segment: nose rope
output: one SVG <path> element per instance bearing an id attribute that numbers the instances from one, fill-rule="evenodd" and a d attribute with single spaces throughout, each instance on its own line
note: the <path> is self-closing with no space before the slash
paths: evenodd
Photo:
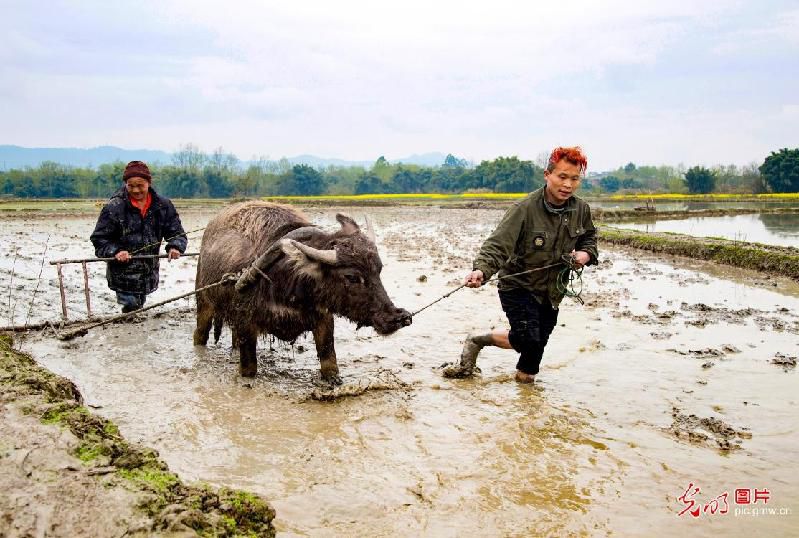
<path id="1" fill-rule="evenodd" d="M 558 275 L 557 284 L 557 289 L 565 295 L 576 298 L 581 304 L 585 304 L 580 296 L 582 289 L 582 279 L 581 275 L 582 269 L 577 267 L 575 259 L 572 256 L 563 254 L 562 261 L 549 265 L 512 274 L 505 275 L 498 277 L 493 277 L 482 284 L 482 285 L 507 278 L 528 274 L 563 265 L 567 265 Z M 419 309 L 411 313 L 411 317 L 413 317 L 431 306 L 448 297 L 466 286 L 464 283 Z M 579 282 L 579 290 L 575 291 L 575 282 Z"/>

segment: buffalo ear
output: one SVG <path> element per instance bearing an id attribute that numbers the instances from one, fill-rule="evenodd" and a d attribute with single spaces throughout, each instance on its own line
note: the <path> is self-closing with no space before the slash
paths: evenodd
<path id="1" fill-rule="evenodd" d="M 352 218 L 340 213 L 336 215 L 336 220 L 341 224 L 342 230 L 346 235 L 351 235 L 356 233 L 360 231 L 360 229 L 356 222 Z"/>

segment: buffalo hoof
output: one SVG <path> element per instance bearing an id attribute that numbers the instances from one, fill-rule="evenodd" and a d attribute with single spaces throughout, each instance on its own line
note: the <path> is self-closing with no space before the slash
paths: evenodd
<path id="1" fill-rule="evenodd" d="M 323 375 L 322 380 L 328 383 L 333 386 L 338 386 L 344 384 L 342 379 L 337 373 L 327 376 Z"/>

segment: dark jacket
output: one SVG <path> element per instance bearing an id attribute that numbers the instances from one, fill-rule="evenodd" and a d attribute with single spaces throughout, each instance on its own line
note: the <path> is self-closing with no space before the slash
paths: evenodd
<path id="1" fill-rule="evenodd" d="M 118 252 L 125 250 L 133 255 L 158 254 L 161 241 L 168 238 L 166 252 L 173 248 L 184 254 L 187 244 L 187 238 L 183 235 L 184 231 L 176 209 L 170 200 L 160 196 L 151 188 L 149 192 L 152 197 L 151 204 L 143 219 L 139 209 L 131 204 L 127 191 L 124 187 L 112 196 L 101 212 L 94 231 L 90 238 L 94 246 L 97 257 L 112 257 Z M 107 264 L 107 279 L 109 287 L 115 291 L 142 294 L 148 294 L 157 289 L 159 281 L 159 258 L 141 260 L 134 260 L 124 263 L 114 261 Z M 144 245 L 152 245 L 139 251 Z"/>
<path id="2" fill-rule="evenodd" d="M 574 195 L 568 200 L 563 213 L 557 214 L 545 208 L 543 187 L 517 203 L 507 211 L 494 231 L 484 242 L 473 265 L 473 269 L 482 271 L 486 281 L 499 270 L 499 277 L 560 262 L 563 254 L 568 254 L 573 250 L 583 250 L 591 256 L 588 265 L 596 264 L 598 255 L 595 229 L 588 204 Z M 557 307 L 564 296 L 556 287 L 557 276 L 562 267 L 554 267 L 549 269 L 499 280 L 499 289 L 523 288 L 532 291 L 540 302 L 548 298 L 552 305 Z"/>

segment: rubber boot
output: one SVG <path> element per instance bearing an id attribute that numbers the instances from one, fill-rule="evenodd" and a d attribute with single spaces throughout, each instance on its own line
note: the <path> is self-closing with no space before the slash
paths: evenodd
<path id="1" fill-rule="evenodd" d="M 465 340 L 459 364 L 452 364 L 445 367 L 442 372 L 442 376 L 450 378 L 463 378 L 472 376 L 476 367 L 476 362 L 478 354 L 486 344 L 481 342 L 485 338 L 482 336 L 469 335 Z"/>

